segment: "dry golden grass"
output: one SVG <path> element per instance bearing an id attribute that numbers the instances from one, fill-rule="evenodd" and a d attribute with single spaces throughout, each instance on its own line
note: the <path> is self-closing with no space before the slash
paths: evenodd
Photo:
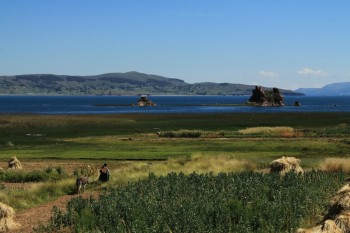
<path id="1" fill-rule="evenodd" d="M 233 172 L 250 171 L 256 169 L 256 165 L 252 164 L 252 163 L 245 160 L 234 159 L 234 158 L 228 155 L 208 156 L 203 155 L 199 154 L 195 154 L 197 155 L 192 156 L 190 160 L 182 164 L 181 161 L 174 161 L 176 163 L 180 163 L 181 166 L 177 167 L 180 171 L 188 174 L 193 172 L 200 173 L 205 173 L 212 172 L 215 174 L 222 172 Z M 170 159 L 167 163 L 174 163 Z"/>
<path id="2" fill-rule="evenodd" d="M 238 131 L 240 134 L 247 135 L 253 135 L 272 136 L 291 137 L 301 136 L 301 133 L 294 130 L 294 128 L 281 126 L 282 127 L 252 127 L 244 129 L 242 129 Z"/>
<path id="3" fill-rule="evenodd" d="M 165 161 L 147 162 L 126 162 L 120 165 L 118 169 L 111 171 L 111 182 L 118 184 L 124 184 L 130 181 L 133 181 L 147 177 L 149 173 L 153 173 L 157 175 L 165 175 L 171 172 L 181 172 L 188 174 L 195 172 L 198 173 L 207 173 L 211 172 L 215 174 L 222 172 L 232 172 L 251 171 L 257 169 L 257 165 L 249 161 L 241 159 L 236 159 L 228 155 L 209 156 L 200 154 L 197 154 L 191 157 L 175 158 L 171 158 Z"/>
<path id="4" fill-rule="evenodd" d="M 334 172 L 339 171 L 350 172 L 350 158 L 326 158 L 320 165 L 320 169 L 326 171 Z"/>

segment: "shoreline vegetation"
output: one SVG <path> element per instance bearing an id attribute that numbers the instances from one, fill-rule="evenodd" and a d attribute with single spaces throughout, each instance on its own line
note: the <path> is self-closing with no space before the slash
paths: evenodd
<path id="1" fill-rule="evenodd" d="M 206 205 L 208 211 L 204 219 L 218 220 L 215 211 L 234 215 L 238 219 L 247 219 L 243 222 L 234 220 L 227 222 L 235 229 L 272 229 L 275 225 L 274 232 L 285 232 L 288 224 L 295 230 L 299 227 L 311 227 L 320 221 L 328 202 L 350 173 L 350 113 L 294 113 L 240 113 L 210 114 L 130 114 L 86 115 L 18 115 L 0 114 L 0 168 L 0 201 L 19 211 L 31 208 L 40 204 L 49 202 L 61 196 L 74 194 L 74 180 L 77 176 L 85 174 L 88 166 L 94 168 L 95 172 L 87 191 L 99 192 L 107 203 L 109 198 L 118 198 L 122 195 L 133 195 L 126 204 L 125 209 L 136 197 L 132 187 L 143 189 L 148 182 L 157 187 L 161 184 L 171 187 L 172 182 L 176 182 L 176 189 L 181 189 L 181 182 L 185 182 L 192 194 L 197 197 L 196 186 L 208 194 L 205 198 L 210 198 L 207 188 L 215 181 L 215 187 L 219 187 L 225 179 L 231 180 L 231 176 L 235 177 L 232 186 L 241 179 L 242 185 L 253 178 L 261 181 L 261 194 L 266 202 L 261 202 L 252 195 L 251 202 L 246 202 L 238 196 L 227 199 L 216 199 L 219 210 Z M 296 176 L 287 176 L 276 183 L 273 175 L 268 173 L 269 163 L 283 156 L 294 157 L 301 160 L 300 166 L 304 169 L 306 179 Z M 93 210 L 79 205 L 89 205 L 86 199 L 80 202 L 74 198 L 70 206 L 80 208 L 83 212 L 71 209 L 77 218 L 69 220 L 72 228 L 78 231 L 90 231 L 94 227 L 83 219 L 98 219 Z M 293 189 L 294 196 L 299 198 L 295 203 L 295 209 L 284 212 L 283 193 L 274 193 L 276 199 L 270 199 L 272 190 L 278 190 L 286 194 L 295 186 L 301 187 Z M 119 217 L 119 227 L 125 226 L 129 229 L 134 227 L 130 221 L 141 220 L 146 216 L 141 210 L 137 213 L 128 212 L 126 217 Z M 97 169 L 106 160 L 111 170 L 111 181 L 100 185 L 97 181 Z M 266 204 L 275 206 L 267 216 L 272 215 L 255 226 L 254 216 L 260 216 L 249 203 L 253 203 L 263 210 Z M 7 170 L 7 163 L 14 155 L 22 162 L 23 170 Z M 186 199 L 180 192 L 176 192 L 172 209 L 182 210 L 177 204 Z M 151 199 L 139 199 L 144 205 L 153 205 L 154 192 L 145 193 Z M 160 215 L 158 229 L 166 229 L 166 216 Z M 57 210 L 52 221 L 62 222 L 66 217 Z M 41 226 L 42 232 L 49 232 L 56 223 L 51 221 L 51 225 Z M 278 210 L 281 215 L 290 217 L 287 225 L 283 225 L 284 218 L 273 215 Z M 206 223 L 204 221 L 198 225 L 189 224 L 194 230 L 203 229 Z M 97 200 L 92 200 L 96 208 L 105 205 Z M 315 184 L 321 181 L 325 184 L 332 183 L 332 188 Z M 300 215 L 298 208 L 313 209 Z M 172 229 L 185 230 L 178 225 L 167 225 Z M 184 211 L 195 210 L 199 206 L 187 206 Z M 307 208 L 296 203 L 307 203 L 312 205 Z M 254 194 L 253 184 L 246 192 Z M 171 197 L 163 194 L 157 198 L 166 199 Z M 102 196 L 109 193 L 113 196 Z"/>

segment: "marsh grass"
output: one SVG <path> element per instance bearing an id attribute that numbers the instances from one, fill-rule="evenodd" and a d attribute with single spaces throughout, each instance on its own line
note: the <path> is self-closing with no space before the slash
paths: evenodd
<path id="1" fill-rule="evenodd" d="M 21 158 L 103 159 L 166 159 L 170 157 L 189 156 L 199 152 L 210 152 L 214 154 L 229 151 L 245 152 L 253 154 L 257 151 L 263 155 L 266 151 L 260 146 L 268 143 L 255 144 L 246 140 L 242 141 L 247 145 L 239 146 L 237 142 L 225 142 L 221 139 L 234 138 L 241 138 L 248 139 L 252 137 L 264 138 L 268 141 L 272 138 L 298 138 L 302 136 L 311 138 L 328 137 L 347 137 L 350 133 L 349 123 L 350 114 L 344 113 L 297 113 L 261 114 L 239 113 L 237 114 L 135 114 L 122 115 L 61 115 L 57 116 L 33 115 L 0 115 L 0 158 L 5 159 L 16 153 Z M 269 152 L 278 152 L 291 156 L 298 156 L 297 147 L 292 142 L 278 147 L 275 142 L 269 142 L 270 146 Z M 174 135 L 178 133 L 180 137 L 169 138 L 157 137 L 157 132 L 169 132 Z M 260 128 L 260 132 L 248 132 L 248 129 L 255 129 Z M 338 151 L 328 150 L 332 156 L 336 156 Z M 341 149 L 343 154 L 349 154 L 349 149 Z M 315 148 L 308 148 L 308 153 L 314 153 Z M 273 130 L 261 130 L 260 126 L 264 126 Z M 208 143 L 201 139 L 216 139 Z"/>
<path id="2" fill-rule="evenodd" d="M 334 131 L 330 130 L 329 133 L 337 133 L 337 129 L 345 133 L 349 131 L 349 127 L 350 115 L 346 113 L 265 113 L 261 114 L 253 113 L 236 113 L 234 114 L 134 114 L 102 115 L 0 115 L 0 138 L 3 144 L 9 141 L 16 145 L 18 142 L 39 143 L 44 140 L 50 140 L 60 138 L 84 136 L 115 135 L 132 135 L 136 133 L 155 133 L 159 131 L 175 131 L 183 129 L 191 130 L 218 131 L 226 130 L 231 131 L 236 131 L 243 128 L 256 127 L 260 126 L 275 127 L 287 126 L 296 129 L 302 129 L 315 130 L 327 128 L 338 128 Z M 41 134 L 46 136 L 40 137 L 28 137 L 27 134 Z"/>
<path id="3" fill-rule="evenodd" d="M 263 136 L 269 136 L 278 137 L 276 136 L 283 137 L 291 137 L 300 136 L 301 134 L 296 132 L 294 128 L 285 126 L 277 126 L 275 127 L 251 127 L 244 129 L 239 130 L 238 132 L 241 134 L 245 135 L 249 135 L 258 136 L 256 135 Z"/>
<path id="4" fill-rule="evenodd" d="M 218 131 L 213 131 L 195 130 L 181 129 L 179 130 L 175 130 L 163 131 L 157 132 L 157 135 L 160 137 L 180 138 L 201 138 L 199 137 L 206 138 L 218 138 L 223 137 L 226 135 L 231 135 L 236 134 L 238 133 L 229 133 L 222 130 Z"/>

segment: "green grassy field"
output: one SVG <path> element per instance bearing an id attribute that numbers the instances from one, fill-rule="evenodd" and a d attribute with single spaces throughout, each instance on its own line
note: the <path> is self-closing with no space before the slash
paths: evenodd
<path id="1" fill-rule="evenodd" d="M 4 169 L 11 156 L 15 156 L 27 166 L 21 174 L 5 169 L 0 171 L 1 180 L 0 191 L 0 201 L 19 210 L 27 209 L 42 203 L 48 202 L 60 196 L 74 193 L 74 184 L 76 176 L 83 174 L 88 164 L 95 169 L 106 160 L 111 166 L 111 181 L 106 184 L 98 184 L 96 174 L 88 188 L 101 193 L 105 190 L 112 190 L 118 187 L 124 187 L 136 182 L 146 181 L 150 173 L 158 177 L 165 176 L 171 172 L 187 174 L 212 174 L 217 175 L 253 171 L 259 174 L 265 174 L 271 161 L 282 156 L 293 156 L 301 160 L 301 165 L 305 170 L 320 169 L 327 177 L 329 172 L 350 172 L 350 113 L 284 113 L 270 114 L 237 113 L 233 114 L 170 114 L 98 115 L 0 115 L 0 162 Z M 310 219 L 306 215 L 307 224 L 302 225 L 311 226 L 320 219 Z M 21 183 L 7 184 L 30 179 L 37 180 L 30 184 Z M 320 214 L 324 204 L 316 202 L 320 210 L 316 213 Z M 331 189 L 329 195 L 336 191 Z"/>
<path id="2" fill-rule="evenodd" d="M 188 157 L 198 153 L 211 156 L 220 155 L 229 155 L 237 158 L 250 159 L 256 162 L 265 163 L 269 162 L 274 158 L 282 156 L 295 156 L 305 161 L 306 166 L 328 157 L 350 157 L 350 151 L 350 113 L 292 113 L 262 114 L 236 113 L 230 114 L 183 115 L 179 114 L 147 115 L 138 114 L 132 115 L 71 115 L 53 116 L 31 115 L 0 115 L 0 160 L 7 160 L 14 155 L 21 159 L 55 158 L 64 159 L 119 160 L 162 160 L 174 157 Z M 266 126 L 270 127 L 285 126 L 292 127 L 297 133 L 293 135 L 273 135 L 239 134 L 239 130 L 259 126 Z M 159 137 L 156 132 L 163 131 L 174 131 L 183 129 L 203 131 L 203 136 L 194 138 L 175 138 Z"/>

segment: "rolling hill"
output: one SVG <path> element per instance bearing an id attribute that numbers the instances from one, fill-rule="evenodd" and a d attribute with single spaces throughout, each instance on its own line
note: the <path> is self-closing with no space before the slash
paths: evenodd
<path id="1" fill-rule="evenodd" d="M 43 74 L 33 74 L 9 76 L 0 76 L 0 94 L 5 95 L 9 94 L 22 95 L 34 94 L 37 95 L 136 95 L 140 94 L 163 95 L 250 95 L 255 86 L 249 85 L 225 83 L 215 83 L 209 82 L 190 84 L 178 79 L 168 78 L 156 75 L 152 75 L 136 72 L 129 72 L 125 73 L 112 73 L 90 76 L 75 76 L 65 75 Z M 301 94 L 287 90 L 280 90 L 285 95 L 299 95 Z"/>

